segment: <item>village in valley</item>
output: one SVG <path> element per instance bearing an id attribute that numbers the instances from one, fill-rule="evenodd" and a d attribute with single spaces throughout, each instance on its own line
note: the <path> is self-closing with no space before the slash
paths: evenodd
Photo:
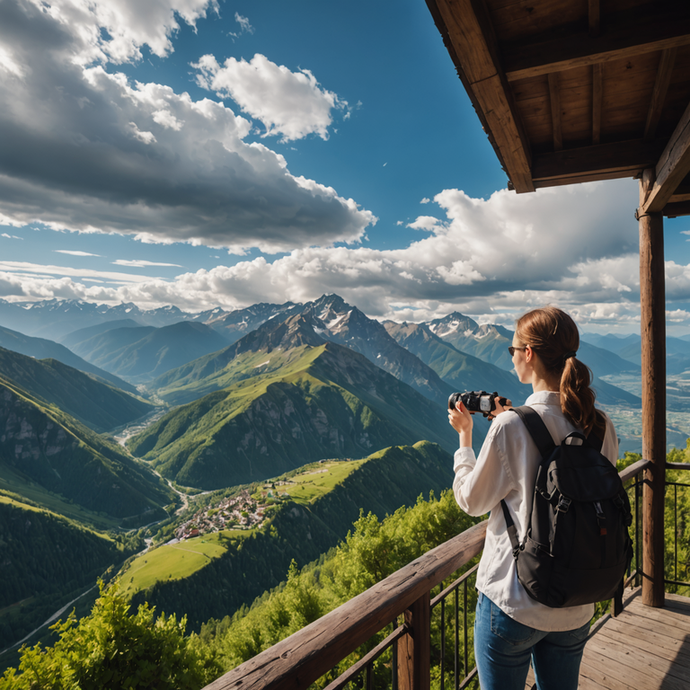
<path id="1" fill-rule="evenodd" d="M 217 504 L 213 506 L 208 506 L 197 512 L 176 530 L 174 542 L 192 538 L 228 529 L 235 529 L 246 530 L 263 526 L 266 516 L 266 508 L 290 496 L 287 492 L 281 491 L 278 487 L 293 483 L 282 480 L 268 483 L 252 494 L 246 489 L 233 496 L 224 498 Z"/>

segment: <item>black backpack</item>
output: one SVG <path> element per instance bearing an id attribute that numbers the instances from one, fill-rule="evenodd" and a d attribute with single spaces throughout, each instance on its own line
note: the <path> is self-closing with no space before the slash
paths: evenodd
<path id="1" fill-rule="evenodd" d="M 542 456 L 536 478 L 532 509 L 526 535 L 522 543 L 518 541 L 517 531 L 505 501 L 501 502 L 516 562 L 518 579 L 532 598 L 550 607 L 558 608 L 598 602 L 622 595 L 623 578 L 632 558 L 632 543 L 627 530 L 632 521 L 629 499 L 615 467 L 601 453 L 602 440 L 592 433 L 587 438 L 579 432 L 570 433 L 557 447 L 540 416 L 530 406 L 512 408 L 522 419 Z"/>

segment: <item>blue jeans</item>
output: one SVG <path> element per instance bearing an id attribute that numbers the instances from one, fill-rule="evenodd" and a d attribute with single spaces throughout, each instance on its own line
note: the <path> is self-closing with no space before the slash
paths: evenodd
<path id="1" fill-rule="evenodd" d="M 538 690 L 577 690 L 580 664 L 589 630 L 590 622 L 578 629 L 564 632 L 547 632 L 537 630 L 516 621 L 508 616 L 483 594 L 479 592 L 475 622 L 475 655 L 481 690 L 524 690 L 531 658 Z"/>

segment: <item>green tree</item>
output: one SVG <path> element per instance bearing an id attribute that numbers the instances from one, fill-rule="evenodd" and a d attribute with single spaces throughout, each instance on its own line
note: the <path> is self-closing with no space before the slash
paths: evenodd
<path id="1" fill-rule="evenodd" d="M 64 622 L 60 621 L 52 627 L 60 636 L 54 647 L 44 648 L 39 644 L 21 649 L 19 669 L 9 668 L 0 680 L 0 690 L 140 690 L 197 690 L 222 674 L 214 653 L 200 646 L 197 636 L 185 637 L 186 619 L 177 620 L 175 616 L 155 616 L 155 611 L 146 604 L 139 606 L 137 613 L 130 614 L 128 601 L 112 587 L 106 591 L 101 582 L 101 593 L 90 615 L 77 621 L 73 611 Z"/>

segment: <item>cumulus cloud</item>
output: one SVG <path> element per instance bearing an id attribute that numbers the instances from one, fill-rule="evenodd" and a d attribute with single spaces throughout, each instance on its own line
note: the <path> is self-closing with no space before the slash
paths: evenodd
<path id="1" fill-rule="evenodd" d="M 157 83 L 130 83 L 122 73 L 108 73 L 107 64 L 139 59 L 144 43 L 157 55 L 166 56 L 172 49 L 171 38 L 181 20 L 191 24 L 218 6 L 214 0 L 154 0 L 143 4 L 135 0 L 55 0 L 47 6 L 37 0 L 3 0 L 0 4 L 0 47 L 2 51 L 0 130 L 4 133 L 0 150 L 0 218 L 4 224 L 19 226 L 38 221 L 53 229 L 130 234 L 145 242 L 187 242 L 225 248 L 240 255 L 252 246 L 271 254 L 307 246 L 359 241 L 375 217 L 329 187 L 291 176 L 284 158 L 263 145 L 246 141 L 253 124 L 223 104 L 209 99 L 196 100 Z M 305 92 L 314 91 L 315 111 L 304 127 L 321 135 L 327 126 L 323 106 L 315 105 L 319 98 L 337 106 L 337 99 L 317 86 L 311 74 L 285 75 L 286 79 L 304 79 Z M 269 126 L 287 136 L 296 136 L 298 127 L 292 121 L 301 106 L 285 103 L 288 114 L 282 121 L 273 104 L 268 109 Z M 258 77 L 262 90 L 266 86 L 261 73 Z"/>
<path id="2" fill-rule="evenodd" d="M 447 217 L 429 228 L 428 235 L 399 249 L 381 250 L 364 247 L 310 247 L 297 249 L 271 262 L 262 257 L 212 269 L 183 273 L 170 281 L 157 278 L 92 275 L 49 271 L 44 267 L 0 263 L 0 269 L 26 278 L 14 281 L 21 293 L 36 299 L 56 288 L 79 299 L 115 303 L 131 301 L 148 307 L 171 303 L 193 312 L 219 305 L 229 310 L 259 302 L 309 301 L 326 292 L 336 292 L 371 316 L 416 321 L 431 319 L 457 310 L 484 321 L 511 326 L 519 312 L 551 302 L 569 310 L 584 329 L 639 328 L 639 265 L 637 226 L 630 212 L 638 198 L 634 181 L 615 181 L 541 190 L 531 195 L 518 195 L 504 190 L 486 199 L 474 199 L 457 190 L 446 190 L 434 198 Z M 690 325 L 683 315 L 690 300 L 690 266 L 666 261 L 667 294 L 676 324 Z M 105 284 L 86 285 L 85 278 L 103 278 Z"/>
<path id="3" fill-rule="evenodd" d="M 328 128 L 332 122 L 332 110 L 337 109 L 347 109 L 347 103 L 339 99 L 337 95 L 321 88 L 313 74 L 307 69 L 292 73 L 287 67 L 277 65 L 258 53 L 249 62 L 229 57 L 221 67 L 213 55 L 205 55 L 192 66 L 199 70 L 197 81 L 204 88 L 215 91 L 220 96 L 230 96 L 244 112 L 263 123 L 266 129 L 264 136 L 280 134 L 284 141 L 298 140 L 314 133 L 324 139 L 328 139 Z"/>

